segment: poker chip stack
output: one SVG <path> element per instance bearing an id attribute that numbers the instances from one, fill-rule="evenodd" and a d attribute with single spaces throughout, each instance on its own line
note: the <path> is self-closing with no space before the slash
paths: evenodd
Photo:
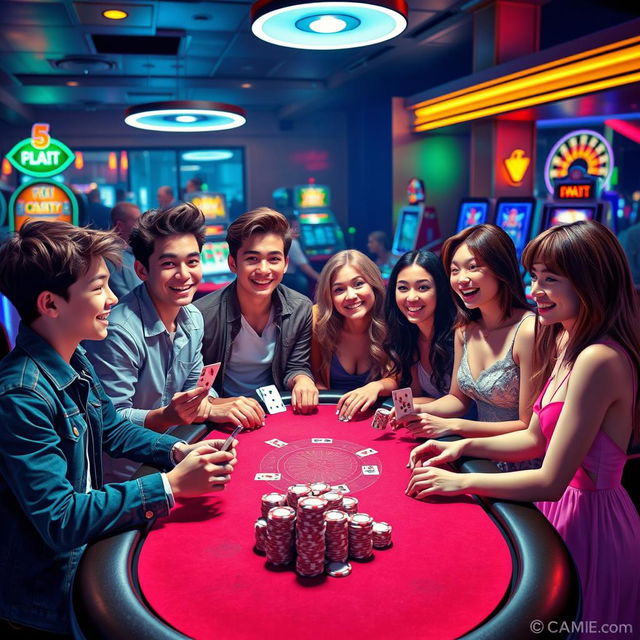
<path id="1" fill-rule="evenodd" d="M 307 497 L 299 500 L 298 505 L 298 515 L 296 531 L 296 570 L 299 575 L 310 577 L 319 575 L 324 572 L 325 558 L 325 528 L 324 513 L 328 502 L 321 497 Z"/>
<path id="2" fill-rule="evenodd" d="M 349 533 L 349 554 L 353 559 L 364 560 L 370 558 L 373 552 L 373 542 L 372 538 L 373 532 L 373 518 L 367 514 L 363 513 L 356 513 L 350 516 L 348 529 Z"/>
<path id="3" fill-rule="evenodd" d="M 276 506 L 269 511 L 267 521 L 267 532 L 265 548 L 268 561 L 275 565 L 281 565 L 288 564 L 293 558 L 293 545 L 294 541 L 296 513 L 294 509 L 288 506 Z"/>
<path id="4" fill-rule="evenodd" d="M 342 492 L 331 490 L 321 495 L 327 502 L 327 510 L 338 510 L 342 508 L 343 496 Z"/>
<path id="5" fill-rule="evenodd" d="M 325 541 L 326 547 L 325 553 L 327 561 L 332 562 L 346 562 L 349 554 L 349 533 L 348 531 L 349 517 L 344 511 L 336 510 L 327 510 L 324 515 L 326 527 Z"/>
<path id="6" fill-rule="evenodd" d="M 385 522 L 374 522 L 373 525 L 372 539 L 373 547 L 377 549 L 383 549 L 389 547 L 391 544 L 391 537 L 392 529 L 391 525 Z"/>
<path id="7" fill-rule="evenodd" d="M 342 500 L 342 505 L 341 509 L 349 514 L 354 514 L 358 512 L 358 499 L 354 497 L 350 496 L 344 496 Z"/>
<path id="8" fill-rule="evenodd" d="M 263 517 L 258 519 L 255 523 L 255 548 L 257 551 L 264 552 L 266 551 L 267 529 L 267 519 Z"/>
<path id="9" fill-rule="evenodd" d="M 269 512 L 271 508 L 278 506 L 285 506 L 287 503 L 287 496 L 280 493 L 273 492 L 266 494 L 262 495 L 261 500 L 261 513 L 263 518 L 267 518 Z"/>
<path id="10" fill-rule="evenodd" d="M 313 496 L 319 496 L 331 490 L 331 486 L 327 483 L 323 482 L 314 482 L 310 484 L 311 491 Z"/>
<path id="11" fill-rule="evenodd" d="M 298 502 L 300 499 L 311 495 L 311 487 L 307 484 L 294 484 L 296 485 L 289 486 L 287 492 L 287 505 L 297 510 Z"/>

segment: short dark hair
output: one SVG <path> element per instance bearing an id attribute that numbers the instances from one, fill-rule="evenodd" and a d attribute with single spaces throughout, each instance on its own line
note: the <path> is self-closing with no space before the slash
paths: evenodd
<path id="1" fill-rule="evenodd" d="M 110 213 L 111 223 L 113 227 L 117 221 L 125 221 L 128 219 L 128 215 L 132 209 L 139 210 L 139 208 L 136 204 L 126 201 L 122 201 L 115 204 Z"/>
<path id="2" fill-rule="evenodd" d="M 0 249 L 0 292 L 6 296 L 16 308 L 23 322 L 28 325 L 38 318 L 37 299 L 41 292 L 49 291 L 68 300 L 68 288 L 86 274 L 94 258 L 101 257 L 120 265 L 124 242 L 113 232 L 75 226 L 64 222 L 40 221 L 26 221 L 20 230 L 4 242 Z"/>
<path id="3" fill-rule="evenodd" d="M 369 234 L 369 238 L 374 240 L 380 243 L 386 251 L 391 251 L 391 246 L 388 235 L 383 231 L 374 231 Z"/>
<path id="4" fill-rule="evenodd" d="M 157 239 L 173 235 L 192 234 L 196 239 L 201 251 L 205 238 L 205 219 L 201 210 L 194 203 L 187 202 L 165 210 L 150 210 L 144 213 L 139 219 L 137 226 L 132 230 L 129 242 L 136 260 L 140 261 L 147 269 L 149 265 L 149 259 L 154 250 L 154 244 Z"/>
<path id="5" fill-rule="evenodd" d="M 267 207 L 260 207 L 241 215 L 228 227 L 226 240 L 229 246 L 229 253 L 235 259 L 244 241 L 254 235 L 262 235 L 270 233 L 281 236 L 284 244 L 284 255 L 287 256 L 290 248 L 292 239 L 290 226 L 284 215 Z"/>

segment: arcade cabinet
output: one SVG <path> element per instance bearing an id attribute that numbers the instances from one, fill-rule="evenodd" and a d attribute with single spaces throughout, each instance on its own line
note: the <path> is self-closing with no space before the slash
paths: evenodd
<path id="1" fill-rule="evenodd" d="M 475 225 L 491 222 L 490 218 L 491 210 L 491 201 L 487 198 L 465 198 L 460 201 L 457 220 L 456 233 Z"/>
<path id="2" fill-rule="evenodd" d="M 310 180 L 309 184 L 295 186 L 293 192 L 293 210 L 298 219 L 300 226 L 300 243 L 305 254 L 318 272 L 325 262 L 337 252 L 346 248 L 343 232 L 330 208 L 330 192 L 327 186 L 318 185 Z"/>
<path id="3" fill-rule="evenodd" d="M 417 249 L 424 249 L 439 252 L 443 241 L 440 231 L 436 209 L 432 207 L 427 207 L 424 203 L 426 199 L 424 182 L 417 178 L 412 178 L 409 182 L 407 188 L 407 198 L 408 204 L 400 211 L 392 245 L 392 253 L 398 255 Z"/>
<path id="4" fill-rule="evenodd" d="M 229 269 L 227 259 L 230 252 L 226 240 L 226 232 L 230 222 L 227 210 L 225 196 L 219 193 L 198 191 L 187 194 L 190 201 L 202 211 L 205 217 L 206 230 L 205 241 L 201 252 L 202 262 L 203 279 L 198 289 L 198 294 L 203 295 L 221 288 L 230 283 L 236 277 Z"/>
<path id="5" fill-rule="evenodd" d="M 525 247 L 529 239 L 533 219 L 535 215 L 537 202 L 535 198 L 502 198 L 497 201 L 496 205 L 495 224 L 500 227 L 510 236 L 514 243 L 519 260 Z"/>

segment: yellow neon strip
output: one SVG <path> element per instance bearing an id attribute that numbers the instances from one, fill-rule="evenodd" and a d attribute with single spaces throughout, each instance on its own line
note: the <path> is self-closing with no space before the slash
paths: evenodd
<path id="1" fill-rule="evenodd" d="M 640 71 L 626 76 L 620 76 L 548 93 L 489 107 L 431 121 L 414 127 L 415 132 L 430 130 L 488 116 L 524 108 L 553 101 L 561 100 L 566 98 L 602 90 L 616 86 L 640 81 Z"/>
<path id="2" fill-rule="evenodd" d="M 428 107 L 414 108 L 417 126 L 425 121 L 434 119 L 441 114 L 456 115 L 470 108 L 477 109 L 487 106 L 492 106 L 506 98 L 510 100 L 531 97 L 536 93 L 541 91 L 548 92 L 562 89 L 592 81 L 599 80 L 614 74 L 622 74 L 637 70 L 640 58 L 640 45 L 622 51 L 618 51 L 593 59 L 586 60 L 512 81 L 441 102 Z"/>
<path id="3" fill-rule="evenodd" d="M 613 43 L 546 63 L 484 82 L 424 101 L 413 106 L 414 110 L 444 101 L 448 101 L 455 97 L 469 93 L 474 93 L 482 89 L 501 84 L 526 76 L 533 75 L 546 70 L 565 65 L 587 58 L 592 58 L 604 53 L 614 50 L 620 50 L 634 45 L 640 43 L 640 36 L 631 38 Z"/>

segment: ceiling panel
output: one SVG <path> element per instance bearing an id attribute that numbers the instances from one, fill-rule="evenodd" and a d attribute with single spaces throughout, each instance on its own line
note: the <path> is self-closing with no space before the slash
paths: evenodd
<path id="1" fill-rule="evenodd" d="M 191 31 L 216 31 L 231 32 L 236 30 L 248 16 L 250 4 L 222 2 L 217 3 L 207 2 L 190 2 L 186 3 L 172 2 L 160 2 L 158 6 L 158 17 L 157 21 L 158 27 L 167 28 L 179 28 Z"/>
<path id="2" fill-rule="evenodd" d="M 0 51 L 23 51 L 52 54 L 56 55 L 61 52 L 78 53 L 89 53 L 89 48 L 83 34 L 79 29 L 72 27 L 43 26 L 39 27 L 25 26 L 13 26 L 3 25 L 0 29 Z"/>
<path id="3" fill-rule="evenodd" d="M 46 24 L 52 26 L 65 26 L 71 24 L 68 12 L 63 2 L 26 2 L 4 1 L 1 3 L 2 9 L 2 21 L 4 25 L 39 26 L 37 25 Z"/>

